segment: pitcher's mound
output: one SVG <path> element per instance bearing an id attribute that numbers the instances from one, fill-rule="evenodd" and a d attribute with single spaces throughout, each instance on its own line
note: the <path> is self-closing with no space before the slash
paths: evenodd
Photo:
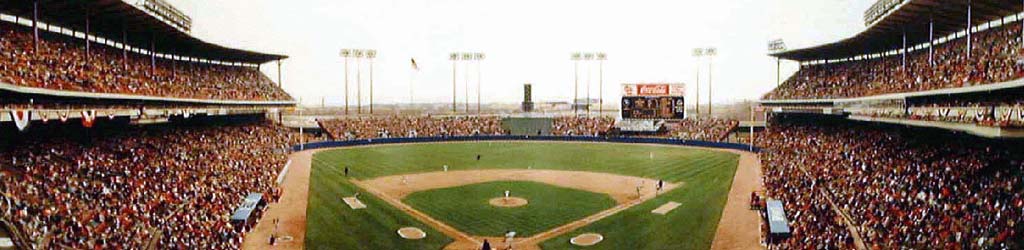
<path id="1" fill-rule="evenodd" d="M 399 236 L 405 239 L 415 240 L 420 239 L 422 239 L 426 237 L 426 233 L 420 229 L 415 227 L 405 227 L 400 229 L 396 232 L 400 235 Z"/>
<path id="2" fill-rule="evenodd" d="M 599 234 L 593 233 L 584 233 L 570 239 L 570 243 L 574 245 L 581 246 L 591 246 L 597 244 L 603 240 L 603 236 Z"/>
<path id="3" fill-rule="evenodd" d="M 526 199 L 518 197 L 509 197 L 507 198 L 501 197 L 497 198 L 490 199 L 489 204 L 493 206 L 502 207 L 518 207 L 527 205 L 528 201 Z"/>

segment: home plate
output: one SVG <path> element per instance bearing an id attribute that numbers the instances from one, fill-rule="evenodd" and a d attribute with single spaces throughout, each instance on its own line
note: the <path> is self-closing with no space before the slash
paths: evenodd
<path id="1" fill-rule="evenodd" d="M 656 209 L 651 211 L 653 213 L 657 214 L 664 215 L 675 209 L 681 205 L 681 203 L 675 202 L 670 202 L 661 206 Z"/>
<path id="2" fill-rule="evenodd" d="M 358 199 L 354 197 L 344 197 L 343 199 L 346 204 L 352 209 L 365 209 L 366 207 L 367 206 Z"/>

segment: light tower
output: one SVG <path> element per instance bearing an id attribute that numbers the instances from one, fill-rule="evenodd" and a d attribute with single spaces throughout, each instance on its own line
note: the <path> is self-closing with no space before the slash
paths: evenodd
<path id="1" fill-rule="evenodd" d="M 596 60 L 598 60 L 599 68 L 599 112 L 598 116 L 603 115 L 603 62 L 607 59 L 607 55 L 603 52 L 598 52 L 596 55 Z"/>
<path id="2" fill-rule="evenodd" d="M 695 77 L 696 75 L 695 92 L 696 92 L 695 99 L 695 113 L 698 117 L 700 113 L 699 111 L 700 103 L 699 98 L 700 100 L 700 87 L 699 89 L 700 83 L 700 60 L 702 56 L 703 58 L 704 52 L 704 48 L 696 48 L 692 50 L 692 55 L 696 60 L 695 66 L 696 72 Z"/>
<path id="3" fill-rule="evenodd" d="M 349 115 L 349 81 L 348 68 L 349 70 L 348 64 L 349 58 L 353 56 L 353 51 L 350 49 L 342 49 L 340 52 L 340 56 L 344 58 L 344 111 L 345 115 Z"/>
<path id="4" fill-rule="evenodd" d="M 578 113 L 578 90 L 579 86 L 578 73 L 578 64 L 582 57 L 582 53 L 578 52 L 571 53 L 571 59 L 574 64 L 574 93 L 572 103 L 572 108 L 574 113 Z"/>
<path id="5" fill-rule="evenodd" d="M 374 75 L 373 71 L 374 65 L 374 60 L 377 55 L 377 51 L 372 49 L 366 51 L 366 57 L 369 61 L 370 65 L 369 66 L 369 106 L 369 112 L 372 116 L 374 108 Z"/>
<path id="6" fill-rule="evenodd" d="M 452 96 L 452 113 L 457 113 L 457 84 L 456 80 L 457 80 L 456 76 L 457 62 L 460 58 L 458 53 L 453 52 L 449 54 L 449 60 L 452 61 L 452 91 L 453 89 Z"/>
<path id="7" fill-rule="evenodd" d="M 354 56 L 357 62 L 357 71 L 356 75 L 357 81 L 356 85 L 357 95 L 357 114 L 362 114 L 362 109 L 361 100 L 362 102 L 361 93 L 362 95 L 361 88 L 361 63 L 362 59 L 365 55 L 365 52 L 362 50 L 354 50 Z"/>
<path id="8" fill-rule="evenodd" d="M 713 62 L 713 57 L 717 55 L 717 49 L 713 47 L 705 48 L 704 55 L 708 57 L 709 68 L 708 73 L 708 78 L 709 76 L 708 83 L 708 113 L 709 117 L 712 116 L 712 84 L 713 68 L 712 70 Z"/>
<path id="9" fill-rule="evenodd" d="M 476 61 L 477 69 L 477 113 L 480 114 L 481 112 L 481 92 L 482 94 L 481 85 L 482 87 L 481 81 L 482 77 L 481 72 L 480 66 L 481 68 L 481 61 L 485 59 L 485 57 L 486 57 L 484 53 L 475 53 L 474 56 L 474 61 Z"/>
<path id="10" fill-rule="evenodd" d="M 470 83 L 470 72 L 469 68 L 474 59 L 474 53 L 461 53 L 462 60 L 465 61 L 466 68 L 465 75 L 464 81 L 465 80 L 464 90 L 465 104 L 464 102 L 465 111 L 468 115 L 470 108 L 470 93 L 469 89 Z"/>

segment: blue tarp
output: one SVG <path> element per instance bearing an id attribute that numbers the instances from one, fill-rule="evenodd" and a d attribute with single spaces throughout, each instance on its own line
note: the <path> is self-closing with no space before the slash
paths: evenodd
<path id="1" fill-rule="evenodd" d="M 766 203 L 767 219 L 768 219 L 769 229 L 771 234 L 782 235 L 787 235 L 791 233 L 788 223 L 784 209 L 783 204 L 780 200 L 769 199 Z"/>
<path id="2" fill-rule="evenodd" d="M 395 138 L 385 138 L 339 141 L 330 141 L 316 142 L 293 146 L 292 149 L 296 151 L 325 148 L 380 144 L 405 143 L 419 143 L 453 141 L 530 141 L 565 141 L 598 142 L 635 143 L 678 145 L 717 148 L 733 149 L 754 152 L 760 152 L 759 148 L 744 144 L 687 140 L 663 138 L 606 137 L 586 136 L 528 136 L 506 135 L 496 135 L 494 136 L 469 136 L 435 137 Z"/>
<path id="3" fill-rule="evenodd" d="M 250 217 L 253 212 L 262 200 L 262 193 L 249 193 L 246 197 L 243 202 L 234 212 L 231 217 L 231 221 L 247 221 Z"/>

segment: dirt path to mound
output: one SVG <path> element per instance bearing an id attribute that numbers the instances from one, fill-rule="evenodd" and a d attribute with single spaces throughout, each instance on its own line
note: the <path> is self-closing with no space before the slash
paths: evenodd
<path id="1" fill-rule="evenodd" d="M 593 172 L 521 169 L 493 169 L 489 170 L 467 170 L 387 176 L 363 181 L 352 181 L 357 185 L 371 193 L 406 212 L 454 239 L 453 243 L 444 248 L 448 250 L 478 249 L 484 238 L 496 242 L 494 238 L 468 235 L 401 202 L 403 198 L 410 194 L 422 191 L 497 181 L 530 181 L 568 188 L 606 194 L 614 199 L 618 205 L 611 208 L 586 217 L 537 234 L 527 238 L 519 238 L 514 241 L 516 249 L 539 249 L 538 244 L 549 239 L 577 229 L 642 203 L 655 197 L 657 180 L 638 177 Z M 665 183 L 664 193 L 680 186 L 680 183 Z M 640 199 L 637 199 L 637 185 L 642 185 Z"/>
<path id="2" fill-rule="evenodd" d="M 276 203 L 269 204 L 266 212 L 255 228 L 246 234 L 241 249 L 304 249 L 304 243 L 306 232 L 306 212 L 308 201 L 309 181 L 312 155 L 316 152 L 312 150 L 293 153 L 289 157 L 291 161 L 289 168 L 281 187 L 283 192 L 280 200 Z M 275 246 L 269 246 L 269 237 L 274 231 L 274 219 L 279 219 L 278 237 L 291 237 L 291 240 L 279 240 Z"/>

